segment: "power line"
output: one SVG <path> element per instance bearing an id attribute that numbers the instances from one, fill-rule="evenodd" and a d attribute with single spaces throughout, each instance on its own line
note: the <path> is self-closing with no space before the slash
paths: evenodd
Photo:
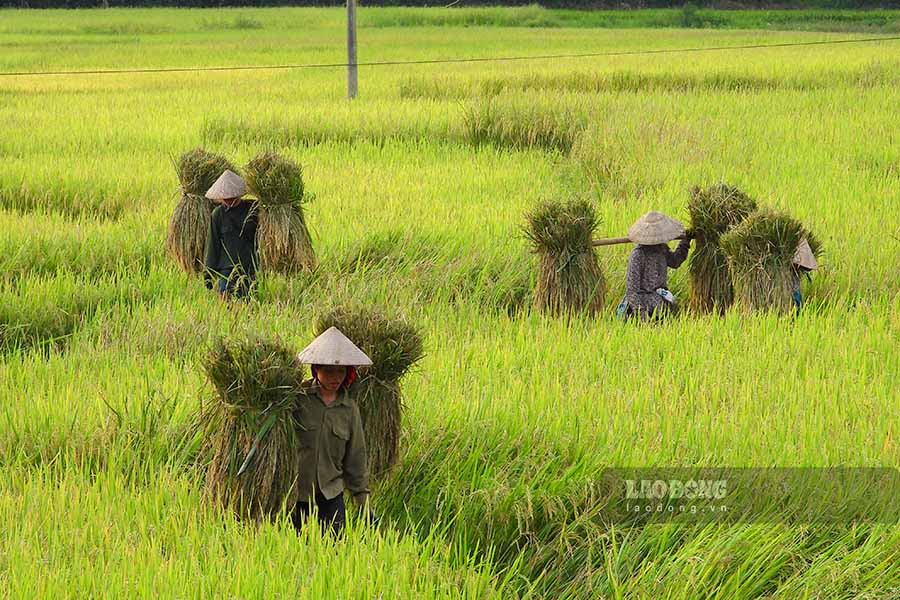
<path id="1" fill-rule="evenodd" d="M 357 66 L 375 67 L 424 65 L 462 63 L 505 62 L 518 61 L 630 56 L 759 49 L 831 45 L 893 41 L 900 40 L 900 36 L 778 43 L 772 44 L 754 44 L 731 46 L 718 46 L 649 50 L 631 50 L 600 52 L 535 55 L 523 56 L 476 57 L 358 62 Z M 25 76 L 54 76 L 165 73 L 208 72 L 262 70 L 280 70 L 346 68 L 349 63 L 307 63 L 301 64 L 230 66 L 117 69 L 69 71 L 17 72 L 0 72 L 0 77 Z"/>

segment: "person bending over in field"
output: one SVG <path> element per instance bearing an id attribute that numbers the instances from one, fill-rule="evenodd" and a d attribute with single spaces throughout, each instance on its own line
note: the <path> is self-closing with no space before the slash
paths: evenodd
<path id="1" fill-rule="evenodd" d="M 315 507 L 320 522 L 338 533 L 343 529 L 345 518 L 344 492 L 346 488 L 363 512 L 373 523 L 377 522 L 369 505 L 369 479 L 366 445 L 360 412 L 349 389 L 356 376 L 356 367 L 372 365 L 371 359 L 335 327 L 331 327 L 319 336 L 298 355 L 300 363 L 311 365 L 312 378 L 303 384 L 296 411 L 296 419 L 301 450 L 299 485 L 300 498 L 292 512 L 292 522 L 299 532 Z"/>
<path id="2" fill-rule="evenodd" d="M 243 199 L 247 186 L 242 177 L 227 169 L 206 193 L 206 198 L 220 203 L 212 212 L 209 233 L 206 244 L 204 277 L 207 287 L 212 289 L 214 285 L 222 298 L 234 297 L 241 298 L 249 295 L 256 276 L 258 262 L 257 243 L 257 202 Z"/>
<path id="3" fill-rule="evenodd" d="M 814 254 L 807 240 L 803 239 L 800 243 L 792 261 L 794 269 L 793 272 L 793 289 L 792 296 L 798 314 L 802 304 L 801 281 L 801 277 L 804 273 L 811 280 L 809 273 L 818 268 L 818 264 Z"/>
<path id="4" fill-rule="evenodd" d="M 681 223 L 657 211 L 652 211 L 639 218 L 628 231 L 628 238 L 637 244 L 630 256 L 627 271 L 625 295 L 617 310 L 617 314 L 624 319 L 635 316 L 644 321 L 663 317 L 674 312 L 676 307 L 674 295 L 667 288 L 667 269 L 679 267 L 686 260 L 693 234 L 685 234 L 685 229 Z M 674 252 L 669 248 L 668 242 L 683 236 Z"/>

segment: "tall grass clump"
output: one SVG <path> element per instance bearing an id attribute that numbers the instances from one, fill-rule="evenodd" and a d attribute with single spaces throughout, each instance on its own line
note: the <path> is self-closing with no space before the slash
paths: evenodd
<path id="1" fill-rule="evenodd" d="M 539 206 L 526 216 L 527 222 L 524 232 L 539 260 L 539 271 L 535 290 L 534 305 L 537 310 L 554 314 L 582 311 L 592 315 L 602 308 L 607 287 L 605 279 L 592 245 L 593 234 L 599 221 L 594 210 L 588 202 L 580 201 L 565 203 L 550 201 Z"/>
<path id="2" fill-rule="evenodd" d="M 205 197 L 206 192 L 226 169 L 235 171 L 235 167 L 226 158 L 199 148 L 183 153 L 175 163 L 181 189 L 181 197 L 174 210 L 168 227 L 166 245 L 167 251 L 184 271 L 191 273 L 199 273 L 203 268 L 205 246 L 209 230 L 213 203 Z"/>
<path id="3" fill-rule="evenodd" d="M 248 163 L 244 172 L 248 188 L 259 200 L 258 240 L 260 263 L 263 270 L 287 274 L 312 270 L 317 263 L 310 234 L 305 219 L 303 204 L 309 200 L 304 184 L 301 166 L 290 159 L 271 152 L 259 155 Z"/>
<path id="4" fill-rule="evenodd" d="M 364 352 L 372 359 L 372 366 L 359 368 L 357 378 L 351 388 L 361 414 L 366 439 L 370 473 L 376 477 L 384 473 L 396 463 L 399 456 L 399 443 L 402 426 L 403 405 L 400 380 L 424 355 L 423 341 L 417 329 L 411 324 L 402 319 L 390 317 L 376 310 L 356 305 L 339 305 L 320 315 L 317 321 L 317 332 L 321 333 L 333 326 L 337 327 Z"/>
<path id="5" fill-rule="evenodd" d="M 694 310 L 704 313 L 715 311 L 722 313 L 733 303 L 732 281 L 726 256 L 720 245 L 720 238 L 733 227 L 740 223 L 758 207 L 756 201 L 736 187 L 723 183 L 719 183 L 704 189 L 698 186 L 691 188 L 688 209 L 691 221 L 691 229 L 695 235 L 695 248 L 689 264 L 691 287 L 690 305 Z"/>
<path id="6" fill-rule="evenodd" d="M 277 342 L 263 339 L 219 340 L 207 355 L 204 365 L 206 373 L 216 390 L 215 397 L 200 409 L 198 425 L 203 434 L 203 453 L 209 461 L 206 477 L 206 494 L 209 499 L 233 510 L 241 517 L 258 520 L 276 515 L 285 507 L 289 508 L 296 503 L 299 491 L 296 484 L 300 466 L 300 451 L 293 414 L 301 382 L 296 353 Z"/>
<path id="7" fill-rule="evenodd" d="M 556 98 L 529 97 L 526 101 L 516 97 L 488 97 L 474 100 L 467 105 L 463 116 L 465 137 L 469 143 L 476 146 L 488 144 L 501 148 L 522 149 L 535 148 L 568 153 L 586 124 L 589 107 L 584 99 L 577 99 L 573 102 L 561 102 Z"/>
<path id="8" fill-rule="evenodd" d="M 821 244 L 799 221 L 782 212 L 765 209 L 756 212 L 721 238 L 721 246 L 727 258 L 734 288 L 735 303 L 749 309 L 761 311 L 772 309 L 785 314 L 793 309 L 792 293 L 797 275 L 793 262 L 793 258 L 801 241 L 806 238 L 815 256 L 821 254 Z"/>

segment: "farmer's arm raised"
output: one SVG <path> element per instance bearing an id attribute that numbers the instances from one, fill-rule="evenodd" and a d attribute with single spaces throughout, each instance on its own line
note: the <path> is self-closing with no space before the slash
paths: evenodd
<path id="1" fill-rule="evenodd" d="M 667 264 L 669 268 L 677 268 L 681 266 L 688 256 L 691 240 L 687 238 L 681 240 L 674 251 L 667 251 Z"/>
<path id="2" fill-rule="evenodd" d="M 344 460 L 343 473 L 345 485 L 350 491 L 355 501 L 362 507 L 366 504 L 369 494 L 369 484 L 366 443 L 361 418 L 358 408 L 354 403 L 350 438 Z"/>

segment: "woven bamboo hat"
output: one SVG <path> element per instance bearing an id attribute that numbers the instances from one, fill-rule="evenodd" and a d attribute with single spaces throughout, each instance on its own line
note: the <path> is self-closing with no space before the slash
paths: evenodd
<path id="1" fill-rule="evenodd" d="M 639 218 L 628 230 L 628 237 L 632 242 L 643 245 L 653 245 L 666 243 L 684 234 L 685 229 L 682 223 L 658 211 L 650 211 Z"/>
<path id="2" fill-rule="evenodd" d="M 246 194 L 247 190 L 245 180 L 232 171 L 226 169 L 209 189 L 205 194 L 208 199 L 219 201 L 239 198 Z"/>
<path id="3" fill-rule="evenodd" d="M 796 265 L 809 270 L 815 270 L 819 267 L 817 261 L 807 240 L 803 239 L 798 246 L 792 261 Z"/>
<path id="4" fill-rule="evenodd" d="M 320 335 L 298 354 L 298 361 L 306 364 L 325 365 L 354 366 L 367 366 L 372 365 L 371 359 L 337 328 L 332 326 Z"/>

